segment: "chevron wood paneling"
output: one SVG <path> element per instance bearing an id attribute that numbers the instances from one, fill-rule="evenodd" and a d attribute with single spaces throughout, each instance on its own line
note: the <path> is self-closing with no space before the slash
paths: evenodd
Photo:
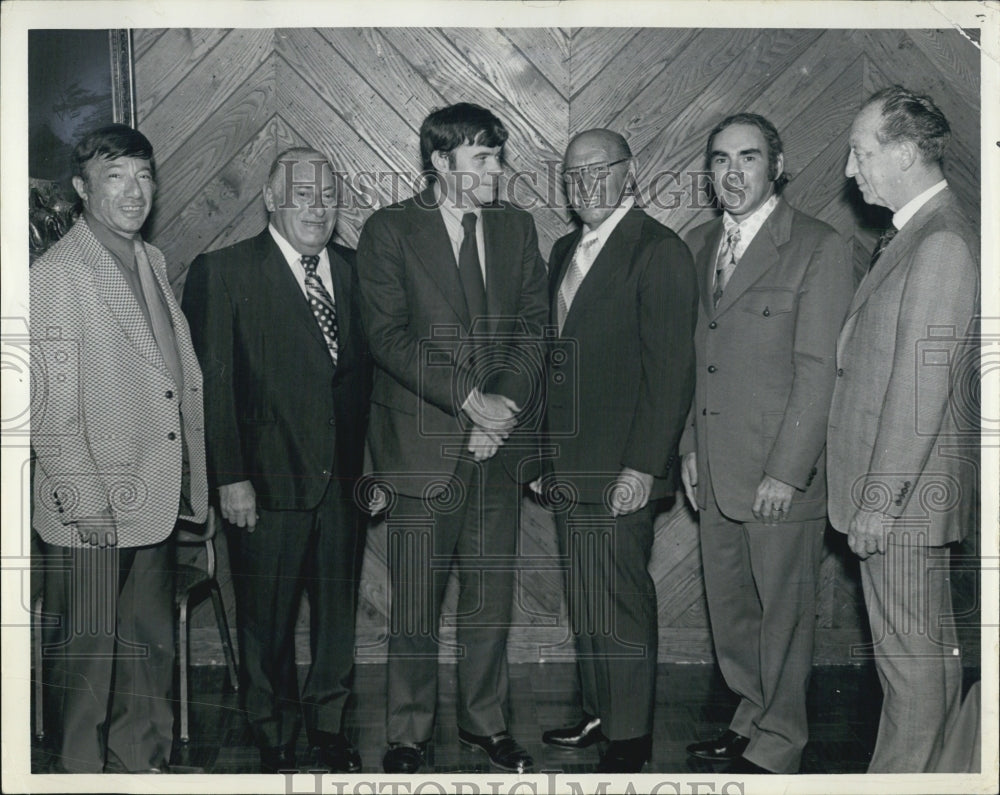
<path id="1" fill-rule="evenodd" d="M 159 190 L 149 237 L 165 250 L 177 289 L 196 254 L 235 242 L 258 232 L 266 221 L 260 193 L 270 161 L 282 148 L 308 142 L 329 154 L 336 170 L 350 178 L 350 205 L 342 211 L 337 233 L 340 241 L 352 246 L 373 207 L 410 194 L 409 181 L 420 169 L 417 133 L 422 118 L 434 108 L 465 99 L 494 109 L 511 131 L 506 155 L 511 173 L 537 171 L 537 179 L 516 179 L 514 196 L 533 210 L 543 254 L 572 226 L 555 168 L 571 135 L 590 127 L 609 127 L 625 134 L 636 156 L 643 195 L 659 175 L 659 198 L 648 211 L 682 235 L 713 214 L 692 201 L 693 175 L 703 169 L 706 133 L 725 115 L 746 109 L 769 117 L 783 135 L 790 202 L 833 225 L 844 237 L 858 270 L 865 268 L 877 228 L 886 222 L 887 213 L 865 206 L 844 172 L 851 121 L 864 97 L 894 81 L 933 95 L 954 128 L 946 175 L 972 215 L 979 216 L 979 51 L 962 32 L 951 30 L 818 30 L 618 28 L 556 29 L 402 28 L 288 29 L 148 29 L 134 32 L 136 90 L 139 125 L 155 144 Z M 667 661 L 710 661 L 712 652 L 701 575 L 696 520 L 680 504 L 658 518 L 651 570 L 659 596 L 660 658 Z M 515 660 L 565 660 L 570 654 L 562 576 L 551 516 L 528 502 L 519 541 L 522 560 L 510 655 Z M 855 560 L 833 533 L 821 569 L 818 660 L 844 662 L 866 635 Z M 385 564 L 385 527 L 371 527 L 359 613 L 359 660 L 383 660 L 389 592 Z M 444 640 L 454 639 L 445 621 Z"/>

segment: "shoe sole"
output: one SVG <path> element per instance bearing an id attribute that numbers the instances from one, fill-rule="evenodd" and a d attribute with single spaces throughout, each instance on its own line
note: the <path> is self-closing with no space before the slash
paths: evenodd
<path id="1" fill-rule="evenodd" d="M 574 751 L 589 748 L 602 742 L 606 742 L 606 738 L 601 737 L 580 743 L 568 743 L 552 740 L 547 740 L 543 738 L 543 743 L 551 747 L 566 750 L 570 750 Z"/>
<path id="2" fill-rule="evenodd" d="M 460 743 L 470 749 L 480 751 L 485 754 L 490 761 L 492 765 L 498 769 L 514 773 L 530 773 L 534 767 L 533 763 L 527 766 L 523 769 L 516 767 L 504 766 L 492 759 L 487 751 L 479 745 L 460 738 L 459 739 Z"/>
<path id="3" fill-rule="evenodd" d="M 687 751 L 688 754 L 697 758 L 708 761 L 719 762 L 730 762 L 742 756 L 742 752 L 734 755 L 715 755 L 704 752 L 692 751 Z"/>

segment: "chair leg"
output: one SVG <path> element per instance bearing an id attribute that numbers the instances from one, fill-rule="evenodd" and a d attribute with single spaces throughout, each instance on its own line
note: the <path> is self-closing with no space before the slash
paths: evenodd
<path id="1" fill-rule="evenodd" d="M 232 644 L 231 636 L 220 589 L 217 582 L 213 581 L 210 587 L 211 596 L 216 616 L 217 624 L 228 670 L 229 680 L 234 692 L 238 690 L 238 681 L 235 656 Z"/>
<path id="2" fill-rule="evenodd" d="M 34 669 L 35 719 L 35 738 L 40 741 L 44 739 L 43 680 L 42 669 L 43 665 L 42 654 L 42 615 L 43 603 L 40 596 L 33 604 L 32 615 Z"/>
<path id="3" fill-rule="evenodd" d="M 179 603 L 178 634 L 179 651 L 178 655 L 179 667 L 180 713 L 180 723 L 179 738 L 181 743 L 189 743 L 188 706 L 189 695 L 188 688 L 188 645 L 189 641 L 188 630 L 188 598 L 186 593 Z"/>

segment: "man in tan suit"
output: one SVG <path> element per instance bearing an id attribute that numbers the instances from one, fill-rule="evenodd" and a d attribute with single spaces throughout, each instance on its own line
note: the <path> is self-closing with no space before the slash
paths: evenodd
<path id="1" fill-rule="evenodd" d="M 962 669 L 951 614 L 947 544 L 961 539 L 976 507 L 978 420 L 969 395 L 956 388 L 979 359 L 969 326 L 977 310 L 979 238 L 944 179 L 940 164 L 951 133 L 946 119 L 930 99 L 894 85 L 873 95 L 854 119 L 846 175 L 855 179 L 866 202 L 893 210 L 893 228 L 879 240 L 870 270 L 857 289 L 837 346 L 837 376 L 828 426 L 830 518 L 835 529 L 847 534 L 849 547 L 861 558 L 861 578 L 874 641 L 875 661 L 884 694 L 879 732 L 869 772 L 891 773 L 943 772 L 938 759 L 959 709 Z"/>
<path id="2" fill-rule="evenodd" d="M 58 713 L 57 772 L 163 772 L 169 760 L 173 736 L 174 592 L 171 537 L 178 517 L 204 523 L 207 507 L 201 372 L 192 347 L 188 326 L 169 286 L 163 254 L 143 241 L 139 232 L 151 209 L 155 186 L 151 144 L 139 131 L 114 124 L 86 135 L 73 151 L 74 186 L 83 203 L 83 217 L 31 269 L 29 278 L 32 345 L 32 445 L 37 461 L 32 521 L 45 544 L 45 612 L 57 618 L 46 632 L 44 650 L 47 699 Z"/>
<path id="3" fill-rule="evenodd" d="M 807 737 L 806 694 L 813 653 L 816 584 L 826 518 L 824 450 L 828 406 L 835 378 L 835 341 L 854 287 L 841 239 L 831 227 L 792 208 L 777 194 L 784 181 L 781 139 L 773 125 L 760 115 L 744 113 L 724 119 L 710 134 L 706 155 L 724 215 L 694 230 L 688 239 L 700 284 L 701 301 L 696 336 L 696 389 L 691 422 L 681 443 L 683 483 L 690 502 L 699 511 L 703 569 L 715 649 L 722 675 L 741 700 L 728 729 L 716 738 L 688 746 L 690 754 L 716 761 L 731 760 L 731 772 L 796 773 Z"/>

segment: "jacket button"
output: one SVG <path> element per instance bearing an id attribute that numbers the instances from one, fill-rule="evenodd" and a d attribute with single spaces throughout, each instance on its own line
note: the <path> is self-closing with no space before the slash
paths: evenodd
<path id="1" fill-rule="evenodd" d="M 713 330 L 717 328 L 717 322 L 715 321 L 711 321 L 708 327 Z"/>
<path id="2" fill-rule="evenodd" d="M 702 416 L 706 416 L 707 414 L 707 409 L 703 408 L 702 412 Z"/>
<path id="3" fill-rule="evenodd" d="M 170 389 L 165 392 L 165 398 L 168 399 L 172 399 L 173 397 L 173 393 Z"/>
<path id="4" fill-rule="evenodd" d="M 707 369 L 709 373 L 714 373 L 717 371 L 717 367 L 714 365 L 709 365 Z"/>
<path id="5" fill-rule="evenodd" d="M 175 440 L 176 438 L 176 433 L 172 432 L 169 432 L 167 436 L 168 440 Z"/>
<path id="6" fill-rule="evenodd" d="M 335 418 L 331 418 L 327 421 L 330 426 L 334 426 L 336 423 L 336 422 Z"/>
<path id="7" fill-rule="evenodd" d="M 837 372 L 837 376 L 839 377 L 843 377 L 844 373 L 844 372 L 843 368 L 838 368 Z"/>
<path id="8" fill-rule="evenodd" d="M 770 316 L 770 312 L 768 307 L 765 307 L 763 311 L 763 316 L 768 317 Z"/>

